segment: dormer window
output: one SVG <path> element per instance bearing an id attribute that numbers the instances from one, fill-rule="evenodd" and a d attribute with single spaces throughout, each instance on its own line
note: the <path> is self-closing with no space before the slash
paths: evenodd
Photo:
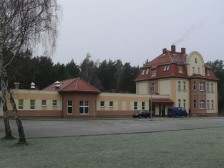
<path id="1" fill-rule="evenodd" d="M 183 73 L 183 67 L 182 66 L 178 66 L 178 71 L 179 73 Z"/>
<path id="2" fill-rule="evenodd" d="M 145 73 L 145 68 L 144 70 L 143 68 L 141 76 L 142 75 L 146 74 Z"/>
<path id="3" fill-rule="evenodd" d="M 165 65 L 163 71 L 169 71 L 169 65 Z"/>
<path id="4" fill-rule="evenodd" d="M 151 72 L 152 70 L 152 76 L 156 76 L 156 69 L 152 69 Z"/>
<path id="5" fill-rule="evenodd" d="M 207 69 L 207 76 L 210 76 L 210 71 L 211 70 Z"/>
<path id="6" fill-rule="evenodd" d="M 147 75 L 149 71 L 149 69 L 147 67 L 145 74 Z"/>

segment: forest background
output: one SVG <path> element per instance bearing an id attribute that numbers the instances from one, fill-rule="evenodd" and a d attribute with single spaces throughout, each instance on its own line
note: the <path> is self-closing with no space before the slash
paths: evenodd
<path id="1" fill-rule="evenodd" d="M 12 64 L 8 69 L 9 83 L 9 88 L 15 88 L 14 83 L 18 81 L 20 89 L 29 89 L 31 85 L 31 81 L 35 83 L 37 89 L 42 89 L 57 81 L 80 77 L 98 89 L 103 92 L 135 93 L 136 89 L 135 80 L 140 71 L 140 66 L 132 66 L 129 62 L 124 63 L 120 60 L 104 60 L 101 62 L 98 60 L 95 61 L 91 59 L 91 55 L 88 53 L 79 66 L 73 59 L 69 63 L 65 64 L 57 63 L 55 64 L 50 57 L 44 56 L 33 56 L 32 51 L 26 50 L 28 51 L 19 53 Z M 224 113 L 224 65 L 223 60 L 216 60 L 207 62 L 212 68 L 219 79 L 218 82 L 218 99 L 219 113 L 222 114 Z"/>

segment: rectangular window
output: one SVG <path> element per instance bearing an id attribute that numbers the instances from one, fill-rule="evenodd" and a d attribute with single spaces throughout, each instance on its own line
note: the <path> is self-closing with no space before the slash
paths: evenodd
<path id="1" fill-rule="evenodd" d="M 67 100 L 67 114 L 70 115 L 71 115 L 73 110 L 72 109 L 72 105 L 73 107 L 72 102 L 70 99 L 68 102 Z"/>
<path id="2" fill-rule="evenodd" d="M 156 76 L 156 71 L 157 70 L 153 69 L 150 71 L 152 72 L 152 76 Z"/>
<path id="3" fill-rule="evenodd" d="M 209 92 L 209 83 L 206 83 L 206 91 Z"/>
<path id="4" fill-rule="evenodd" d="M 210 105 L 210 101 L 208 99 L 206 103 L 207 109 L 209 109 L 210 108 L 209 103 Z"/>
<path id="5" fill-rule="evenodd" d="M 145 102 L 142 102 L 142 108 L 144 111 L 145 107 Z"/>
<path id="6" fill-rule="evenodd" d="M 193 75 L 195 72 L 195 67 L 192 67 Z"/>
<path id="7" fill-rule="evenodd" d="M 143 68 L 141 76 L 142 75 L 146 74 L 145 73 L 145 68 L 144 70 Z"/>
<path id="8" fill-rule="evenodd" d="M 152 83 L 151 91 L 154 92 L 155 92 L 155 83 Z"/>
<path id="9" fill-rule="evenodd" d="M 183 67 L 182 66 L 178 66 L 178 71 L 179 73 L 183 73 Z"/>
<path id="10" fill-rule="evenodd" d="M 113 101 L 110 101 L 109 103 L 109 107 L 113 107 L 114 105 L 113 106 Z"/>
<path id="11" fill-rule="evenodd" d="M 46 100 L 42 100 L 41 103 L 42 106 L 46 106 L 47 105 Z"/>
<path id="12" fill-rule="evenodd" d="M 32 99 L 30 101 L 30 109 L 35 109 L 35 101 L 36 100 Z"/>
<path id="13" fill-rule="evenodd" d="M 100 107 L 104 107 L 105 105 L 104 101 L 100 101 Z"/>
<path id="14" fill-rule="evenodd" d="M 197 87 L 196 82 L 195 83 L 194 81 L 193 86 L 194 91 L 196 91 L 196 85 Z"/>
<path id="15" fill-rule="evenodd" d="M 198 101 L 194 100 L 194 109 L 198 108 L 197 107 L 197 102 Z"/>
<path id="16" fill-rule="evenodd" d="M 200 91 L 205 91 L 205 83 L 204 82 L 200 82 L 200 87 L 199 85 Z"/>
<path id="17" fill-rule="evenodd" d="M 211 83 L 211 91 L 213 94 L 214 90 L 214 85 L 215 84 Z"/>
<path id="18" fill-rule="evenodd" d="M 165 65 L 163 71 L 169 71 L 169 65 Z"/>
<path id="19" fill-rule="evenodd" d="M 138 102 L 134 102 L 134 110 L 137 110 L 138 108 Z"/>
<path id="20" fill-rule="evenodd" d="M 178 81 L 177 87 L 178 91 L 181 91 L 181 81 Z"/>
<path id="21" fill-rule="evenodd" d="M 186 109 L 186 100 L 184 98 L 183 103 L 183 108 Z"/>
<path id="22" fill-rule="evenodd" d="M 52 100 L 52 106 L 57 106 L 57 100 Z"/>
<path id="23" fill-rule="evenodd" d="M 211 109 L 214 109 L 214 100 L 211 100 Z"/>
<path id="24" fill-rule="evenodd" d="M 23 109 L 24 100 L 23 99 L 19 99 L 18 102 L 18 109 Z"/>
<path id="25" fill-rule="evenodd" d="M 198 74 L 200 74 L 200 68 L 198 66 Z"/>
<path id="26" fill-rule="evenodd" d="M 186 91 L 186 83 L 187 82 L 183 81 L 183 90 Z"/>
<path id="27" fill-rule="evenodd" d="M 80 114 L 82 115 L 89 114 L 89 102 L 84 100 L 82 101 L 80 101 L 79 108 Z"/>
<path id="28" fill-rule="evenodd" d="M 210 71 L 211 70 L 207 69 L 207 76 L 210 76 Z"/>
<path id="29" fill-rule="evenodd" d="M 181 99 L 178 99 L 178 107 L 181 107 Z"/>
<path id="30" fill-rule="evenodd" d="M 205 101 L 204 100 L 200 100 L 200 109 L 204 109 L 205 107 Z"/>
<path id="31" fill-rule="evenodd" d="M 149 71 L 149 69 L 147 67 L 145 74 L 147 75 Z"/>

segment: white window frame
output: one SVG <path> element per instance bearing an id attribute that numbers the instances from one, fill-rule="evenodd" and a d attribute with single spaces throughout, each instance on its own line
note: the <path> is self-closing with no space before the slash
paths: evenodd
<path id="1" fill-rule="evenodd" d="M 58 104 L 57 100 L 52 100 L 52 106 L 54 106 L 54 107 L 58 105 Z"/>
<path id="2" fill-rule="evenodd" d="M 206 91 L 209 92 L 210 92 L 209 87 L 210 87 L 208 81 L 206 84 Z"/>
<path id="3" fill-rule="evenodd" d="M 89 101 L 85 100 L 80 100 L 79 105 L 79 114 L 82 115 L 88 115 L 89 113 Z"/>
<path id="4" fill-rule="evenodd" d="M 151 92 L 155 92 L 156 87 L 155 89 L 155 83 L 152 83 Z"/>
<path id="5" fill-rule="evenodd" d="M 41 101 L 41 105 L 43 106 L 47 106 L 47 101 L 48 100 L 44 99 L 42 100 Z"/>
<path id="6" fill-rule="evenodd" d="M 200 91 L 205 91 L 205 82 L 200 82 L 199 84 L 200 86 L 199 87 Z"/>
<path id="7" fill-rule="evenodd" d="M 114 107 L 114 102 L 113 101 L 109 101 L 109 106 L 110 108 Z"/>
<path id="8" fill-rule="evenodd" d="M 183 73 L 183 66 L 178 65 L 180 66 L 178 66 L 178 71 L 179 73 Z"/>
<path id="9" fill-rule="evenodd" d="M 149 68 L 147 68 L 145 73 L 147 76 L 149 72 Z"/>
<path id="10" fill-rule="evenodd" d="M 214 110 L 214 100 L 211 100 L 211 109 Z"/>
<path id="11" fill-rule="evenodd" d="M 186 81 L 183 81 L 183 90 L 186 91 Z"/>
<path id="12" fill-rule="evenodd" d="M 211 92 L 214 93 L 214 85 L 215 84 L 211 83 Z"/>
<path id="13" fill-rule="evenodd" d="M 20 110 L 24 109 L 24 99 L 19 99 L 18 102 L 18 109 Z"/>
<path id="14" fill-rule="evenodd" d="M 181 99 L 178 99 L 178 107 L 181 107 Z"/>
<path id="15" fill-rule="evenodd" d="M 177 81 L 177 90 L 180 91 L 181 91 L 181 81 Z"/>
<path id="16" fill-rule="evenodd" d="M 137 110 L 138 108 L 138 102 L 136 100 L 134 103 L 134 110 Z"/>
<path id="17" fill-rule="evenodd" d="M 30 99 L 30 108 L 31 110 L 35 110 L 35 100 L 34 99 Z"/>
<path id="18" fill-rule="evenodd" d="M 73 111 L 73 104 L 72 100 L 68 100 L 67 103 L 67 115 L 72 115 Z M 70 113 L 70 111 L 71 111 L 71 112 Z"/>
<path id="19" fill-rule="evenodd" d="M 200 100 L 200 109 L 205 109 L 205 101 L 204 100 Z"/>
<path id="20" fill-rule="evenodd" d="M 197 89 L 197 84 L 194 80 L 193 85 L 193 90 L 196 91 Z"/>
<path id="21" fill-rule="evenodd" d="M 207 99 L 206 104 L 207 109 L 210 109 L 210 100 L 208 100 Z"/>
<path id="22" fill-rule="evenodd" d="M 104 101 L 100 101 L 100 107 L 105 107 L 105 102 Z"/>
<path id="23" fill-rule="evenodd" d="M 151 70 L 152 75 L 150 76 L 156 76 L 156 70 L 154 69 Z"/>
<path id="24" fill-rule="evenodd" d="M 145 102 L 142 102 L 142 110 L 145 110 Z"/>
<path id="25" fill-rule="evenodd" d="M 197 109 L 197 100 L 194 100 L 193 108 L 196 109 Z"/>
<path id="26" fill-rule="evenodd" d="M 143 68 L 141 76 L 142 74 L 142 77 L 145 73 L 145 68 L 144 70 Z"/>
<path id="27" fill-rule="evenodd" d="M 183 99 L 183 108 L 186 109 L 186 99 Z"/>

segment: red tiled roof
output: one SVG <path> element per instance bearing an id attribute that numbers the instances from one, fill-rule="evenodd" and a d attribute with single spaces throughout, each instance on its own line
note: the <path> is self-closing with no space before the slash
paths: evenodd
<path id="1" fill-rule="evenodd" d="M 205 76 L 195 74 L 191 76 L 188 76 L 187 71 L 186 62 L 187 64 L 187 56 L 184 51 L 184 53 L 180 52 L 176 52 L 176 50 L 172 51 L 174 50 L 168 51 L 170 50 L 165 50 L 165 52 L 154 59 L 150 62 L 146 63 L 141 69 L 135 81 L 140 81 L 153 79 L 164 78 L 172 77 L 185 78 L 205 78 L 209 80 L 218 80 L 218 79 L 209 65 L 205 64 L 205 69 L 211 69 L 208 77 L 207 72 Z M 178 70 L 178 66 L 183 66 L 181 74 Z M 152 69 L 154 69 L 156 70 L 156 74 L 154 77 L 152 74 Z M 165 71 L 164 70 L 164 66 L 169 66 L 169 70 Z M 148 74 L 144 73 L 143 75 L 143 71 L 148 72 Z"/>
<path id="2" fill-rule="evenodd" d="M 54 83 L 43 89 L 44 90 L 48 90 L 53 91 L 57 90 L 63 92 L 85 92 L 100 93 L 100 91 L 85 81 L 83 80 L 79 77 L 77 78 L 76 78 L 60 81 L 60 87 L 56 88 Z"/>

